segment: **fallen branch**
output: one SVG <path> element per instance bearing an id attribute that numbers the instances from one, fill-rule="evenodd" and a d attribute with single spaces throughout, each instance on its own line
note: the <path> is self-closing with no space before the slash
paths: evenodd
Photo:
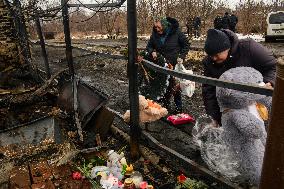
<path id="1" fill-rule="evenodd" d="M 37 88 L 33 87 L 29 89 L 16 89 L 10 90 L 0 89 L 0 95 L 17 95 L 33 91 Z"/>
<path id="2" fill-rule="evenodd" d="M 32 95 L 42 95 L 43 92 L 46 92 L 46 90 L 52 83 L 55 78 L 56 78 L 62 73 L 68 69 L 66 68 L 67 69 L 62 69 L 53 75 L 49 80 L 45 82 L 45 84 L 35 91 Z"/>

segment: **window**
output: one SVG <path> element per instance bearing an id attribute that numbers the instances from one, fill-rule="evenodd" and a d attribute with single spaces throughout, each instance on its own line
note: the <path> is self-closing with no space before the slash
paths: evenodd
<path id="1" fill-rule="evenodd" d="M 269 23 L 272 24 L 279 24 L 284 23 L 284 12 L 278 12 L 280 13 L 272 14 L 270 15 L 269 19 Z"/>

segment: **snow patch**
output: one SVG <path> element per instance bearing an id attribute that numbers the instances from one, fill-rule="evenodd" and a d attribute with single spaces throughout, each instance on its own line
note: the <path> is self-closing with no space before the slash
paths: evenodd
<path id="1" fill-rule="evenodd" d="M 206 39 L 206 35 L 200 35 L 200 37 L 192 37 L 191 40 L 196 41 L 204 41 Z"/>
<path id="2" fill-rule="evenodd" d="M 261 42 L 265 41 L 264 36 L 260 34 L 252 34 L 254 33 L 245 35 L 240 33 L 236 33 L 236 35 L 237 35 L 239 39 L 243 39 L 250 38 L 256 41 L 257 42 Z"/>
<path id="3" fill-rule="evenodd" d="M 150 39 L 150 35 L 138 35 L 137 38 L 143 40 L 149 40 Z"/>

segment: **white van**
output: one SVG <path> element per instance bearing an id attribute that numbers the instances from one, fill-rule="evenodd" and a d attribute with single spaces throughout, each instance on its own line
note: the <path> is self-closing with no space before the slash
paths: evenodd
<path id="1" fill-rule="evenodd" d="M 267 27 L 267 31 L 265 37 L 265 41 L 268 42 L 274 41 L 278 39 L 284 39 L 284 11 L 278 11 L 276 12 L 272 12 L 268 14 L 267 18 L 267 22 L 268 26 Z"/>

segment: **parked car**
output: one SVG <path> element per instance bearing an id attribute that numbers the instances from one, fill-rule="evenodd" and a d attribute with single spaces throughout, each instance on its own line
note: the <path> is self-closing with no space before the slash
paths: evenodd
<path id="1" fill-rule="evenodd" d="M 266 33 L 265 37 L 265 41 L 267 42 L 271 42 L 276 40 L 279 39 L 284 39 L 284 11 L 278 11 L 276 12 L 272 12 L 268 14 L 267 19 L 267 24 L 268 24 Z"/>

